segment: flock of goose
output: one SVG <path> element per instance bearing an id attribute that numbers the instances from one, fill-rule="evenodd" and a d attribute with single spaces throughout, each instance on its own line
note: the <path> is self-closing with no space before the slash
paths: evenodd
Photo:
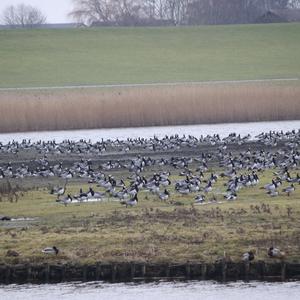
<path id="1" fill-rule="evenodd" d="M 150 193 L 162 201 L 170 201 L 171 192 L 183 196 L 191 195 L 197 204 L 220 202 L 215 195 L 222 194 L 222 201 L 229 201 L 237 199 L 240 189 L 258 186 L 260 179 L 260 173 L 266 170 L 273 170 L 273 178 L 269 184 L 260 187 L 269 197 L 275 197 L 281 194 L 291 195 L 300 183 L 300 177 L 297 172 L 300 161 L 299 145 L 300 141 L 300 130 L 294 130 L 289 132 L 274 132 L 262 133 L 252 139 L 250 135 L 243 136 L 233 133 L 222 139 L 218 134 L 199 137 L 171 135 L 160 138 L 155 137 L 148 139 L 143 138 L 120 140 L 103 140 L 93 143 L 87 140 L 74 141 L 66 140 L 60 143 L 54 141 L 44 141 L 32 142 L 26 139 L 21 142 L 13 141 L 6 144 L 0 143 L 0 155 L 8 161 L 1 160 L 0 169 L 0 180 L 10 179 L 39 178 L 46 180 L 52 178 L 58 178 L 64 182 L 64 186 L 52 186 L 50 193 L 57 196 L 56 201 L 65 205 L 72 203 L 99 201 L 109 198 L 116 200 L 127 207 L 137 205 L 139 192 Z M 86 191 L 80 190 L 76 195 L 66 194 L 67 183 L 72 180 L 78 180 L 98 186 L 100 191 L 96 191 L 91 187 Z M 215 185 L 219 178 L 226 179 L 225 192 L 219 192 Z M 279 187 L 284 181 L 289 185 L 283 189 Z"/>

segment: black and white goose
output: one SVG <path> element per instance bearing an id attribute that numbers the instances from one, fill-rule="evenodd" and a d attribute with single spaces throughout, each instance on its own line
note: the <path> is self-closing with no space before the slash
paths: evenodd
<path id="1" fill-rule="evenodd" d="M 165 201 L 168 199 L 170 194 L 167 190 L 166 188 L 164 191 L 165 192 L 159 193 L 159 196 L 160 200 Z"/>
<path id="2" fill-rule="evenodd" d="M 67 196 L 61 199 L 59 199 L 55 200 L 60 203 L 65 205 L 66 206 L 71 203 L 73 199 L 69 193 Z"/>
<path id="3" fill-rule="evenodd" d="M 57 195 L 57 199 L 59 199 L 60 196 L 64 195 L 68 181 L 66 179 L 64 186 L 62 187 L 53 187 L 50 192 L 50 194 L 52 194 Z"/>
<path id="4" fill-rule="evenodd" d="M 285 252 L 284 252 L 279 249 L 272 246 L 272 247 L 269 248 L 267 253 L 270 258 L 276 258 L 283 259 L 285 256 Z"/>
<path id="5" fill-rule="evenodd" d="M 294 184 L 291 184 L 291 186 L 287 186 L 289 187 L 283 189 L 283 193 L 284 191 L 288 196 L 292 195 L 290 194 L 295 191 L 295 187 Z"/>
<path id="6" fill-rule="evenodd" d="M 253 250 L 251 250 L 243 254 L 242 259 L 244 262 L 248 262 L 253 261 L 255 257 L 255 252 L 257 251 Z"/>
<path id="7" fill-rule="evenodd" d="M 55 246 L 51 247 L 47 247 L 41 251 L 44 252 L 42 253 L 54 255 L 58 255 L 59 251 L 59 249 Z"/>
<path id="8" fill-rule="evenodd" d="M 138 201 L 138 198 L 136 193 L 133 198 L 129 200 L 125 201 L 121 201 L 121 204 L 125 205 L 127 209 L 128 206 L 132 207 L 137 205 Z"/>
<path id="9" fill-rule="evenodd" d="M 202 195 L 197 195 L 195 198 L 195 203 L 199 204 L 203 204 L 205 201 L 205 195 L 200 194 Z"/>

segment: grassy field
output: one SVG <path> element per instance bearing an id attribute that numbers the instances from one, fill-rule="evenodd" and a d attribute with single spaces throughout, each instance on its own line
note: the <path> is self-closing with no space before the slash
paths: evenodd
<path id="1" fill-rule="evenodd" d="M 51 30 L 0 30 L 0 87 L 55 86 L 90 84 L 134 83 L 188 81 L 254 79 L 300 77 L 300 42 L 299 38 L 300 24 L 247 25 L 169 28 L 111 28 L 89 29 Z"/>
<path id="2" fill-rule="evenodd" d="M 193 204 L 193 195 L 183 197 L 172 190 L 171 198 L 166 202 L 161 202 L 156 196 L 143 192 L 139 192 L 139 204 L 135 207 L 126 209 L 117 201 L 110 199 L 106 202 L 74 204 L 66 207 L 55 202 L 55 198 L 45 189 L 29 191 L 15 204 L 4 200 L 1 204 L 1 213 L 16 217 L 33 217 L 36 221 L 18 222 L 0 226 L 0 262 L 86 262 L 91 263 L 96 261 L 109 262 L 133 261 L 138 262 L 213 262 L 223 256 L 225 251 L 227 257 L 234 261 L 240 261 L 242 253 L 250 249 L 257 249 L 256 259 L 268 260 L 266 249 L 272 245 L 279 247 L 287 253 L 286 261 L 299 262 L 300 215 L 299 188 L 289 197 L 281 192 L 278 198 L 270 198 L 259 188 L 271 180 L 273 172 L 265 171 L 260 177 L 260 186 L 242 190 L 237 201 L 224 201 L 223 196 L 225 179 L 220 179 L 216 185 L 215 197 L 223 203 L 202 205 Z M 41 251 L 45 246 L 57 246 L 62 252 L 56 257 L 44 255 Z M 73 183 L 68 186 L 67 193 L 76 194 L 81 186 L 85 191 L 89 186 Z M 5 257 L 8 250 L 15 250 L 21 255 L 17 258 Z M 172 181 L 179 178 L 175 176 L 171 176 Z M 214 196 L 208 193 L 208 198 Z M 204 176 L 210 176 L 209 172 Z"/>

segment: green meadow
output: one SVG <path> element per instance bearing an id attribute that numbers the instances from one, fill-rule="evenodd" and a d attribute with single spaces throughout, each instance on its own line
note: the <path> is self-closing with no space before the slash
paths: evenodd
<path id="1" fill-rule="evenodd" d="M 60 86 L 73 85 L 166 82 L 189 81 L 232 80 L 300 77 L 300 23 L 288 24 L 215 26 L 189 27 L 143 28 L 106 28 L 55 30 L 0 30 L 0 87 Z"/>

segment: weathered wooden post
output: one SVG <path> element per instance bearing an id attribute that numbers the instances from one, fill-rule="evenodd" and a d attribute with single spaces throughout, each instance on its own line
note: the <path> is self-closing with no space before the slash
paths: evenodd
<path id="1" fill-rule="evenodd" d="M 170 267 L 169 263 L 166 267 L 166 278 L 169 278 L 170 276 Z"/>
<path id="2" fill-rule="evenodd" d="M 141 272 L 142 278 L 145 278 L 146 274 L 146 265 L 144 264 L 143 263 Z"/>
<path id="3" fill-rule="evenodd" d="M 10 283 L 11 272 L 11 268 L 8 266 L 6 266 L 5 277 L 5 283 L 8 284 Z"/>
<path id="4" fill-rule="evenodd" d="M 87 265 L 84 265 L 83 267 L 83 271 L 82 275 L 84 283 L 86 280 L 87 282 L 87 267 L 88 269 Z"/>
<path id="5" fill-rule="evenodd" d="M 266 266 L 264 261 L 261 261 L 261 280 L 264 280 L 265 278 L 266 270 Z"/>
<path id="6" fill-rule="evenodd" d="M 31 272 L 32 273 L 31 267 L 29 264 L 27 267 L 26 265 L 27 273 L 27 282 L 29 282 L 30 283 L 32 278 L 31 274 L 32 276 Z"/>
<path id="7" fill-rule="evenodd" d="M 97 263 L 96 266 L 96 281 L 99 281 L 100 280 L 101 270 L 101 263 Z"/>
<path id="8" fill-rule="evenodd" d="M 223 259 L 222 262 L 222 281 L 225 282 L 226 280 L 227 267 L 227 263 L 225 259 Z"/>
<path id="9" fill-rule="evenodd" d="M 135 276 L 135 264 L 133 263 L 131 263 L 131 280 L 134 280 Z"/>
<path id="10" fill-rule="evenodd" d="M 116 278 L 117 270 L 117 265 L 113 264 L 112 267 L 112 282 L 115 282 Z"/>
<path id="11" fill-rule="evenodd" d="M 245 281 L 248 282 L 249 280 L 250 265 L 250 263 L 251 262 L 247 261 L 245 263 Z"/>
<path id="12" fill-rule="evenodd" d="M 190 263 L 187 263 L 186 266 L 186 278 L 189 279 L 190 279 L 191 275 L 191 267 Z"/>
<path id="13" fill-rule="evenodd" d="M 204 280 L 206 279 L 207 267 L 208 266 L 204 263 L 202 264 L 201 265 L 201 279 Z"/>
<path id="14" fill-rule="evenodd" d="M 283 260 L 281 263 L 281 280 L 284 281 L 286 280 L 286 264 Z"/>
<path id="15" fill-rule="evenodd" d="M 44 270 L 45 274 L 45 282 L 48 283 L 49 283 L 50 275 L 50 266 L 51 265 L 47 264 L 45 266 L 45 272 Z"/>
<path id="16" fill-rule="evenodd" d="M 64 282 L 65 280 L 66 266 L 64 265 L 62 265 L 61 270 L 61 282 Z"/>

